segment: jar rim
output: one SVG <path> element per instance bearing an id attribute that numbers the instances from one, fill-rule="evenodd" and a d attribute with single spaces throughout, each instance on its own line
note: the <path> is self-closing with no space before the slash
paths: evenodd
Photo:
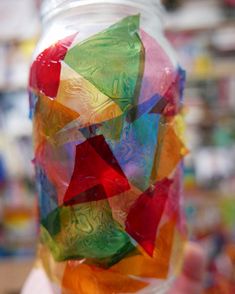
<path id="1" fill-rule="evenodd" d="M 64 9 L 76 7 L 74 6 L 80 6 L 90 4 L 124 4 L 132 6 L 138 6 L 146 9 L 146 0 L 42 0 L 41 5 L 41 15 L 42 19 L 49 17 L 52 14 L 57 14 L 57 10 L 59 12 Z M 149 0 L 151 1 L 149 6 L 154 8 L 158 10 L 162 10 L 162 7 L 161 0 Z"/>

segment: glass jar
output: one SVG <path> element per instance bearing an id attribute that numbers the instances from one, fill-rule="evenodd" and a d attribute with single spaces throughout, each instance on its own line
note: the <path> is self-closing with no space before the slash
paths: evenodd
<path id="1" fill-rule="evenodd" d="M 43 3 L 43 33 L 35 52 L 30 74 L 30 114 L 33 121 L 34 161 L 38 194 L 40 229 L 40 241 L 38 255 L 41 264 L 53 286 L 55 293 L 143 293 L 164 293 L 173 280 L 180 266 L 184 235 L 184 223 L 181 211 L 182 158 L 187 152 L 184 143 L 181 110 L 185 73 L 179 66 L 173 50 L 163 35 L 161 17 L 161 7 L 158 1 L 132 0 L 99 0 L 56 1 L 48 0 Z"/>

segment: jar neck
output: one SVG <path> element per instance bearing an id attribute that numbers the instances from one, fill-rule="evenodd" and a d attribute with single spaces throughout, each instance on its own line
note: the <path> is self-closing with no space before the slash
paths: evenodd
<path id="1" fill-rule="evenodd" d="M 102 21 L 103 22 L 107 21 L 115 16 L 118 17 L 120 14 L 120 18 L 128 15 L 141 13 L 142 21 L 153 27 L 152 29 L 158 30 L 162 30 L 162 7 L 159 0 L 148 0 L 148 5 L 146 5 L 146 0 L 44 0 L 42 6 L 42 23 L 45 27 L 49 22 L 54 21 L 59 18 L 68 18 L 72 19 L 73 16 L 77 16 L 88 19 L 89 16 L 89 21 L 98 22 Z"/>

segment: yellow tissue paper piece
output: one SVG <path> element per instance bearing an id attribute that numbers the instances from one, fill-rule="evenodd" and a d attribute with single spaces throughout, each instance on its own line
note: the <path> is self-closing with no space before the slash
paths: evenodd
<path id="1" fill-rule="evenodd" d="M 181 139 L 176 133 L 174 124 L 174 120 L 169 122 L 161 122 L 160 124 L 158 140 L 158 146 L 155 155 L 153 167 L 151 177 L 152 183 L 163 179 L 170 176 L 172 172 L 173 172 L 177 165 L 188 152 L 188 151 Z"/>
<path id="2" fill-rule="evenodd" d="M 122 115 L 122 111 L 118 105 L 111 99 L 107 96 L 101 92 L 92 84 L 87 80 L 65 64 L 62 63 L 61 75 L 61 79 L 56 100 L 67 107 L 81 114 L 76 123 L 77 128 L 87 127 L 87 126 L 100 123 L 104 121 L 110 120 Z"/>

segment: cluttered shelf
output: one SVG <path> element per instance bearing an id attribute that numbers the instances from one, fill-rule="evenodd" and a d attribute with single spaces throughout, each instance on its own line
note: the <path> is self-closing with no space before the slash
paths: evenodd
<path id="1" fill-rule="evenodd" d="M 230 6 L 232 1 L 205 1 L 167 1 L 172 9 L 173 3 L 178 4 L 179 9 L 168 13 L 166 33 L 175 47 L 187 71 L 187 84 L 185 94 L 185 101 L 186 105 L 185 114 L 187 128 L 186 137 L 191 151 L 185 161 L 185 208 L 190 238 L 199 242 L 207 253 L 209 266 L 207 272 L 208 279 L 203 293 L 234 293 L 234 275 L 226 276 L 221 270 L 224 265 L 223 261 L 227 260 L 230 264 L 231 269 L 235 267 L 233 258 L 235 250 L 234 240 L 235 208 L 234 194 L 235 188 L 235 171 L 234 167 L 235 155 L 235 102 L 234 98 L 235 84 L 235 20 L 235 8 Z"/>

